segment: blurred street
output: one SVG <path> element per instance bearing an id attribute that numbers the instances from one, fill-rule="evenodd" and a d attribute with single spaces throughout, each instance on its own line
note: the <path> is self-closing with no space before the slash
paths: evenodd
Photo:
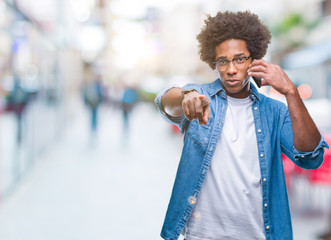
<path id="1" fill-rule="evenodd" d="M 122 117 L 121 112 L 115 109 L 102 109 L 98 135 L 92 140 L 86 130 L 89 128 L 88 117 L 83 108 L 79 108 L 64 135 L 49 151 L 38 160 L 38 166 L 28 174 L 21 185 L 1 204 L 0 221 L 0 240 L 16 240 L 59 239 L 63 240 L 104 239 L 158 239 L 161 226 L 168 202 L 181 147 L 181 137 L 171 134 L 170 126 L 161 119 L 151 104 L 140 104 L 133 112 L 130 130 L 125 138 L 122 132 Z"/>
<path id="2" fill-rule="evenodd" d="M 86 130 L 89 126 L 87 111 L 77 103 L 77 110 L 74 114 L 63 135 L 43 156 L 37 159 L 38 165 L 25 176 L 24 180 L 1 205 L 0 218 L 0 240 L 88 240 L 92 239 L 103 240 L 107 239 L 130 240 L 151 240 L 160 239 L 159 234 L 170 195 L 172 184 L 174 179 L 182 144 L 181 136 L 172 132 L 169 124 L 162 120 L 152 103 L 141 103 L 132 111 L 130 130 L 125 137 L 122 131 L 122 116 L 119 110 L 105 107 L 101 110 L 100 129 L 93 141 Z M 315 215 L 310 217 L 297 216 L 293 215 L 293 226 L 296 240 L 312 240 L 326 228 L 326 219 Z"/>

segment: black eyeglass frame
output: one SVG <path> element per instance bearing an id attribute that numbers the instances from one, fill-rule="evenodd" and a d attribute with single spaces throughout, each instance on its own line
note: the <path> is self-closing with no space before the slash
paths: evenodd
<path id="1" fill-rule="evenodd" d="M 245 59 L 246 62 L 250 57 L 251 59 L 251 55 L 249 56 L 243 56 L 235 57 L 231 59 L 218 60 L 213 62 L 214 65 L 217 66 L 217 63 L 220 61 L 225 61 L 226 63 L 227 64 L 221 66 L 229 66 L 230 62 L 233 62 L 234 60 L 242 58 Z"/>

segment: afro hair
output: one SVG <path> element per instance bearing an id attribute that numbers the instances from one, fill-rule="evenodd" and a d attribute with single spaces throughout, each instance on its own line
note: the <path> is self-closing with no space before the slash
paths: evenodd
<path id="1" fill-rule="evenodd" d="M 228 11 L 224 12 L 218 12 L 214 18 L 209 15 L 205 21 L 205 25 L 197 36 L 197 39 L 199 43 L 199 52 L 201 60 L 205 62 L 213 69 L 215 69 L 214 60 L 215 62 L 216 46 L 225 41 L 231 39 L 237 39 L 246 41 L 248 51 L 250 52 L 252 59 L 259 59 L 263 58 L 267 51 L 268 45 L 271 39 L 271 35 L 269 30 L 260 20 L 257 15 L 248 11 L 242 12 L 233 12 Z"/>

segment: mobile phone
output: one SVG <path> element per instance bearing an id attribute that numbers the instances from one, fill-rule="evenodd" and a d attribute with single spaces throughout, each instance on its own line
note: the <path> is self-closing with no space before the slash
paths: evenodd
<path id="1" fill-rule="evenodd" d="M 255 82 L 260 89 L 261 86 L 261 78 L 259 77 L 252 77 Z"/>

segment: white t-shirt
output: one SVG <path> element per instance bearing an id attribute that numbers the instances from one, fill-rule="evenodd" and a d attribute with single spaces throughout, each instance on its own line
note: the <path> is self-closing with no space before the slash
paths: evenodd
<path id="1" fill-rule="evenodd" d="M 208 172 L 196 204 L 185 229 L 185 235 L 187 240 L 217 240 L 265 239 L 263 224 L 262 203 L 261 177 L 254 120 L 252 110 L 252 99 L 248 97 L 244 99 L 238 99 L 227 96 L 228 102 L 228 107 L 226 113 L 224 126 Z"/>

